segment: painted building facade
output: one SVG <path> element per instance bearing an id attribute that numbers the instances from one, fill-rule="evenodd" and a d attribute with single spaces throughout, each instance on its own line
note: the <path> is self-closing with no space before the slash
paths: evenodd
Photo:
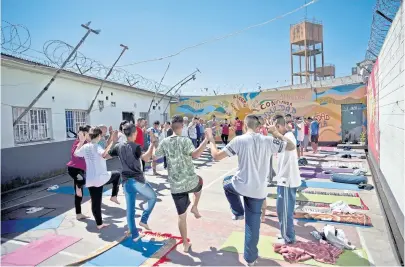
<path id="1" fill-rule="evenodd" d="M 320 122 L 320 135 L 319 140 L 322 142 L 338 142 L 349 136 L 353 139 L 359 140 L 360 135 L 363 131 L 366 120 L 366 88 L 363 84 L 355 83 L 356 84 L 342 85 L 330 87 L 311 88 L 277 91 L 268 91 L 227 95 L 211 96 L 189 97 L 180 98 L 179 102 L 171 105 L 171 114 L 179 114 L 190 117 L 197 116 L 207 120 L 211 120 L 213 114 L 222 122 L 225 118 L 232 123 L 236 117 L 243 120 L 248 114 L 266 115 L 284 114 L 290 114 L 294 116 L 312 117 Z M 217 126 L 217 139 L 220 140 L 220 126 Z M 231 128 L 230 138 L 235 136 L 234 130 Z M 357 113 L 356 119 L 350 119 Z M 347 112 L 349 116 L 345 120 Z"/>
<path id="2" fill-rule="evenodd" d="M 1 71 L 1 154 L 2 184 L 15 178 L 34 178 L 52 176 L 64 171 L 65 165 L 70 157 L 70 150 L 74 137 L 69 131 L 76 132 L 79 126 L 84 124 L 97 125 L 103 124 L 117 129 L 121 120 L 131 118 L 135 120 L 140 117 L 146 117 L 154 92 L 144 90 L 112 82 L 105 82 L 90 114 L 86 112 L 95 96 L 102 80 L 69 72 L 62 72 L 56 79 L 49 89 L 14 128 L 13 122 L 38 94 L 49 81 L 56 70 L 52 68 L 29 61 L 8 56 L 2 54 Z M 165 97 L 158 108 L 150 111 L 149 118 L 150 123 L 155 120 L 165 121 L 170 115 L 161 113 L 169 103 L 169 99 Z"/>

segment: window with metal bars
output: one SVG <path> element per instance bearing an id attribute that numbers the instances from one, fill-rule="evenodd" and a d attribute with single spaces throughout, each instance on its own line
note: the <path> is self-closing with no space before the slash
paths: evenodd
<path id="1" fill-rule="evenodd" d="M 163 113 L 163 122 L 165 122 L 169 121 L 168 113 Z"/>
<path id="2" fill-rule="evenodd" d="M 82 110 L 67 110 L 65 111 L 66 125 L 66 134 L 68 138 L 71 137 L 75 137 L 74 133 L 78 132 L 80 126 L 85 126 L 88 122 L 88 116 L 86 111 Z"/>
<path id="3" fill-rule="evenodd" d="M 50 109 L 36 108 L 31 108 L 14 127 L 14 137 L 15 143 L 25 143 L 29 142 L 42 141 L 51 139 L 51 135 L 50 122 L 51 118 L 50 114 Z M 26 109 L 22 107 L 13 107 L 13 121 L 15 121 L 23 112 Z"/>
<path id="4" fill-rule="evenodd" d="M 149 119 L 148 112 L 140 112 L 139 114 L 140 118 L 143 118 L 148 121 L 149 124 Z"/>

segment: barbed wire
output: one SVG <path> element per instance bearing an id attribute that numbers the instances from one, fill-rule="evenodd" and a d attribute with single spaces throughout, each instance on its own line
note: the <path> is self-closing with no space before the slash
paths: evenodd
<path id="1" fill-rule="evenodd" d="M 387 34 L 391 25 L 391 22 L 394 18 L 401 4 L 402 0 L 377 0 L 373 12 L 373 17 L 372 21 L 370 37 L 367 50 L 365 56 L 366 59 L 374 60 L 379 54 Z"/>
<path id="2" fill-rule="evenodd" d="M 11 55 L 16 57 L 33 61 L 53 68 L 60 67 L 68 56 L 73 51 L 73 46 L 61 40 L 50 40 L 45 42 L 41 51 L 31 48 L 31 36 L 28 28 L 20 24 L 13 24 L 3 20 L 2 22 L 1 33 L 2 38 L 1 43 L 2 50 Z M 134 74 L 122 68 L 114 68 L 111 74 L 108 78 L 109 81 L 136 88 L 147 90 L 153 92 L 163 93 L 168 91 L 170 87 L 153 80 L 144 77 L 138 74 Z M 100 79 L 104 79 L 110 68 L 99 61 L 87 57 L 82 53 L 77 51 L 71 58 L 65 67 L 64 70 L 91 77 Z M 34 56 L 27 53 L 31 50 L 41 56 Z"/>

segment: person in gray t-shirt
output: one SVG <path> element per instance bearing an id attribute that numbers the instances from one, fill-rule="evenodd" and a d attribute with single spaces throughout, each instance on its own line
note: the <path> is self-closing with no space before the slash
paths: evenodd
<path id="1" fill-rule="evenodd" d="M 238 168 L 234 176 L 230 176 L 225 178 L 223 183 L 225 194 L 231 207 L 234 221 L 242 219 L 246 216 L 245 224 L 245 245 L 244 258 L 248 264 L 254 263 L 258 257 L 258 251 L 257 247 L 259 239 L 262 206 L 264 201 L 267 196 L 267 178 L 270 172 L 270 158 L 273 153 L 280 153 L 286 150 L 293 152 L 296 148 L 295 144 L 278 132 L 274 124 L 268 125 L 268 131 L 274 136 L 264 136 L 258 133 L 258 129 L 262 126 L 261 118 L 255 115 L 248 115 L 245 119 L 244 127 L 246 128 L 246 133 L 236 137 L 220 151 L 216 147 L 213 137 L 212 132 L 208 130 L 207 134 L 211 144 L 211 154 L 214 160 L 221 160 L 229 156 L 238 155 Z M 241 200 L 242 195 L 245 203 L 246 211 L 243 207 Z"/>

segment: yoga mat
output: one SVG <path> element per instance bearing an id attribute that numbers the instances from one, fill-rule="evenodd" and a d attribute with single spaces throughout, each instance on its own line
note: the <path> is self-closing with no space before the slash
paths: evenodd
<path id="1" fill-rule="evenodd" d="M 315 173 L 302 173 L 299 175 L 303 178 L 315 178 L 326 179 L 330 179 L 332 178 L 332 174 L 317 173 L 313 172 Z"/>
<path id="2" fill-rule="evenodd" d="M 304 262 L 298 262 L 301 264 L 305 264 L 317 266 L 370 266 L 368 259 L 367 253 L 362 249 L 356 249 L 358 250 L 351 251 L 345 250 L 340 256 L 337 261 L 337 265 L 331 265 L 318 262 L 312 259 Z M 276 260 L 284 261 L 283 255 L 274 252 L 273 244 L 277 242 L 277 238 L 276 237 L 260 235 L 258 246 L 259 253 L 259 257 Z M 244 232 L 233 232 L 221 247 L 221 250 L 224 251 L 236 253 L 243 254 L 244 250 Z"/>
<path id="3" fill-rule="evenodd" d="M 3 266 L 35 266 L 56 254 L 66 248 L 81 240 L 81 238 L 60 235 L 50 234 L 38 240 L 32 242 L 4 256 L 2 256 L 1 261 Z"/>
<path id="4" fill-rule="evenodd" d="M 53 217 L 31 218 L 26 219 L 14 220 L 7 220 L 1 222 L 1 234 L 19 233 L 24 232 L 31 230 L 57 229 L 65 218 L 65 215 L 59 215 L 61 216 Z"/>
<path id="5" fill-rule="evenodd" d="M 331 204 L 336 202 L 339 201 L 343 201 L 347 203 L 349 205 L 362 206 L 361 199 L 358 197 L 339 196 L 337 195 L 328 195 L 299 193 L 297 193 L 296 201 L 297 200 L 302 201 L 319 202 Z M 277 198 L 277 194 L 269 194 L 269 197 L 275 199 Z"/>
<path id="6" fill-rule="evenodd" d="M 314 223 L 318 223 L 333 224 L 342 225 L 354 227 L 367 228 L 371 228 L 374 226 L 370 225 L 363 225 L 347 223 L 337 222 L 331 221 L 327 221 L 311 219 L 297 218 L 293 218 L 296 220 L 301 222 Z"/>
<path id="7" fill-rule="evenodd" d="M 71 186 L 59 186 L 59 188 L 52 190 L 48 190 L 48 192 L 51 192 L 61 194 L 73 195 L 75 194 L 74 190 L 73 185 Z M 111 192 L 112 192 L 109 188 L 105 187 L 103 187 L 103 195 L 106 196 L 106 195 L 111 196 Z M 87 187 L 84 187 L 83 190 L 83 196 L 90 197 L 90 194 Z"/>
<path id="8" fill-rule="evenodd" d="M 350 184 L 346 184 L 331 182 L 324 182 L 308 181 L 304 181 L 306 180 L 302 181 L 301 187 L 317 188 L 334 189 L 344 190 L 361 191 L 358 187 L 358 186 Z"/>
<path id="9" fill-rule="evenodd" d="M 124 236 L 117 240 L 99 249 L 82 259 L 74 263 L 67 265 L 68 266 L 146 266 L 153 266 L 164 261 L 164 257 L 177 246 L 181 242 L 181 238 L 173 236 L 169 234 L 162 234 L 150 232 L 144 232 L 145 236 L 142 239 L 135 242 L 130 237 Z"/>
<path id="10" fill-rule="evenodd" d="M 319 150 L 322 151 L 332 152 L 336 150 L 336 147 L 320 147 Z"/>
<path id="11" fill-rule="evenodd" d="M 302 171 L 307 171 L 320 172 L 327 171 L 335 173 L 353 173 L 354 170 L 350 168 L 330 168 L 326 167 L 320 168 L 318 166 L 318 168 L 303 166 L 302 166 L 298 168 Z"/>

